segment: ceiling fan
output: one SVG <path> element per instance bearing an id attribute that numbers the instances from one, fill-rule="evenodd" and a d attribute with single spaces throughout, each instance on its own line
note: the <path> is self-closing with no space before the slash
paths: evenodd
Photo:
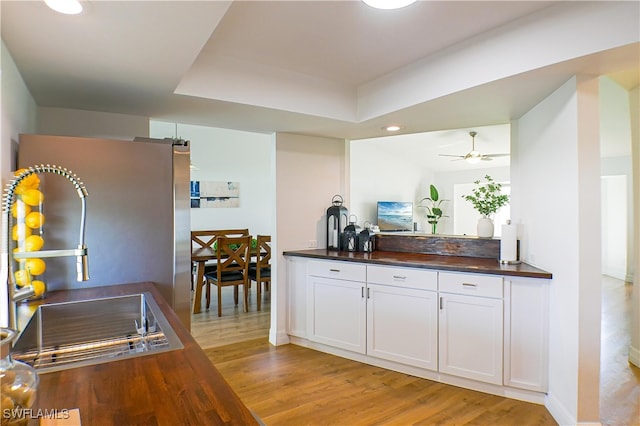
<path id="1" fill-rule="evenodd" d="M 438 154 L 441 156 L 454 157 L 458 160 L 464 160 L 471 164 L 476 163 L 480 161 L 491 161 L 493 158 L 504 157 L 511 155 L 507 153 L 499 154 L 483 154 L 475 149 L 475 137 L 478 133 L 474 131 L 468 133 L 472 138 L 472 150 L 465 155 L 456 155 Z M 455 159 L 451 161 L 456 161 Z"/>

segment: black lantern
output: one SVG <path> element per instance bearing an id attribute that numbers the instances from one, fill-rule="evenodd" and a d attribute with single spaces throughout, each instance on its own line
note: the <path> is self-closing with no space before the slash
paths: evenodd
<path id="1" fill-rule="evenodd" d="M 347 224 L 348 211 L 346 207 L 343 206 L 343 198 L 339 195 L 335 195 L 332 199 L 332 206 L 327 209 L 326 217 L 327 219 L 327 249 L 341 250 L 341 247 L 343 231 Z"/>
<path id="2" fill-rule="evenodd" d="M 375 236 L 374 232 L 370 228 L 371 226 L 369 222 L 365 222 L 364 229 L 359 233 L 357 238 L 358 246 L 358 251 L 365 252 L 370 252 L 374 251 L 375 247 Z"/>
<path id="3" fill-rule="evenodd" d="M 354 252 L 358 250 L 358 246 L 357 239 L 361 229 L 356 223 L 357 218 L 354 214 L 349 217 L 349 225 L 345 227 L 342 237 L 342 250 Z"/>

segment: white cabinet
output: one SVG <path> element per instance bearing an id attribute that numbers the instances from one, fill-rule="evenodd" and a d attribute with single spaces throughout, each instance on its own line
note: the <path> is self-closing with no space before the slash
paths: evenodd
<path id="1" fill-rule="evenodd" d="M 502 277 L 484 275 L 441 272 L 439 276 L 439 313 L 439 372 L 500 385 L 503 383 L 503 318 Z"/>
<path id="2" fill-rule="evenodd" d="M 307 284 L 307 333 L 309 340 L 362 354 L 366 353 L 366 300 L 365 296 L 366 286 L 366 266 L 347 262 L 315 261 L 309 261 Z"/>
<path id="3" fill-rule="evenodd" d="M 313 347 L 361 361 L 402 371 L 447 382 L 454 376 L 465 379 L 513 388 L 539 395 L 548 390 L 548 313 L 550 280 L 546 279 L 434 270 L 416 267 L 405 267 L 285 256 L 287 260 L 288 303 L 288 333 L 302 341 L 314 342 Z"/>
<path id="4" fill-rule="evenodd" d="M 541 392 L 548 392 L 548 339 L 549 317 L 548 313 L 550 280 L 515 277 L 505 278 L 505 301 L 504 318 L 505 323 L 504 374 L 504 385 Z"/>

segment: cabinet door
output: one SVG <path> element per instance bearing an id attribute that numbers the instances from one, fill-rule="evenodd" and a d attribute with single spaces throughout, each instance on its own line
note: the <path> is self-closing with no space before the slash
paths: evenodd
<path id="1" fill-rule="evenodd" d="M 502 385 L 503 345 L 503 299 L 496 299 L 454 294 L 440 293 L 439 338 L 439 371 L 445 373 L 495 384 Z"/>
<path id="2" fill-rule="evenodd" d="M 433 370 L 437 369 L 437 315 L 438 305 L 437 292 L 372 284 L 368 284 L 367 291 L 367 355 Z"/>
<path id="3" fill-rule="evenodd" d="M 536 391 L 546 392 L 548 388 L 548 329 L 549 323 L 548 304 L 549 280 L 532 279 L 513 277 L 505 282 L 505 362 L 504 385 Z"/>
<path id="4" fill-rule="evenodd" d="M 366 350 L 366 300 L 364 296 L 365 288 L 365 283 L 312 276 L 308 276 L 308 317 L 308 339 L 335 347 L 345 349 L 364 354 Z"/>
<path id="5" fill-rule="evenodd" d="M 307 269 L 307 259 L 298 257 L 292 257 L 286 256 L 286 276 L 288 300 L 287 328 L 287 332 L 291 335 L 304 338 L 306 337 L 307 302 L 306 293 Z"/>

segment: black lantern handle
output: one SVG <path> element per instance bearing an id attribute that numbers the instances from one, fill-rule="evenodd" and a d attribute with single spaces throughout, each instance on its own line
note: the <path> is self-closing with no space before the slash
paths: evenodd
<path id="1" fill-rule="evenodd" d="M 338 194 L 336 195 L 334 195 L 332 199 L 332 205 L 337 206 L 342 206 L 344 201 L 342 196 Z M 337 199 L 338 197 L 339 199 L 339 200 Z"/>

